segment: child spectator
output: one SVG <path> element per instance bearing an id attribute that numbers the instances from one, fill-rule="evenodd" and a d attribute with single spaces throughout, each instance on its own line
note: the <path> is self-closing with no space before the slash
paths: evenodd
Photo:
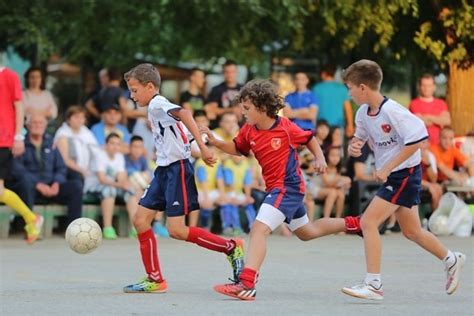
<path id="1" fill-rule="evenodd" d="M 121 153 L 128 153 L 128 145 L 130 141 L 130 135 L 127 128 L 124 125 L 120 124 L 122 117 L 122 113 L 120 107 L 117 105 L 112 105 L 101 113 L 102 120 L 98 123 L 92 126 L 91 129 L 92 132 L 96 138 L 100 146 L 104 146 L 106 142 L 106 138 L 109 134 L 113 133 L 117 134 L 122 141 L 121 144 Z"/>
<path id="2" fill-rule="evenodd" d="M 145 150 L 143 138 L 140 136 L 134 135 L 130 141 L 130 151 L 126 157 L 126 169 L 131 184 L 134 189 L 136 198 L 139 199 L 143 194 L 151 180 L 152 177 L 145 154 Z M 162 213 L 157 213 L 154 220 L 153 228 L 153 232 L 160 237 L 168 238 L 169 234 L 166 228 L 162 223 Z"/>
<path id="3" fill-rule="evenodd" d="M 317 123 L 317 129 L 316 127 L 315 137 L 318 142 L 318 143 L 320 146 L 324 146 L 325 142 L 327 142 L 327 140 L 329 136 L 330 131 L 330 127 L 326 120 L 319 120 Z"/>
<path id="4" fill-rule="evenodd" d="M 474 165 L 470 164 L 468 158 L 454 145 L 454 132 L 452 128 L 448 127 L 444 127 L 441 131 L 439 145 L 431 145 L 430 150 L 435 155 L 439 171 L 438 176 L 438 181 L 442 182 L 447 180 L 455 182 L 462 185 L 466 182 L 469 177 L 474 175 Z M 455 171 L 454 167 L 461 168 L 461 170 Z M 462 168 L 468 169 L 465 172 Z"/>
<path id="5" fill-rule="evenodd" d="M 198 194 L 198 200 L 201 207 L 199 219 L 200 219 L 200 226 L 209 229 L 211 224 L 211 215 L 213 210 L 224 202 L 225 197 L 224 178 L 221 162 L 218 160 L 215 166 L 211 167 L 206 164 L 203 159 L 199 158 L 195 163 L 196 183 Z"/>
<path id="6" fill-rule="evenodd" d="M 326 173 L 321 175 L 323 186 L 323 188 L 333 188 L 336 192 L 336 199 L 335 203 L 336 209 L 335 217 L 338 218 L 342 217 L 343 209 L 344 211 L 345 197 L 346 192 L 351 186 L 351 178 L 344 176 L 342 176 L 340 172 L 341 166 L 341 147 L 330 147 L 326 153 L 326 160 L 328 165 Z M 325 208 L 323 213 L 323 217 L 330 217 L 332 209 Z"/>
<path id="7" fill-rule="evenodd" d="M 287 95 L 284 100 L 285 104 L 285 108 L 283 110 L 283 115 L 287 117 L 303 130 L 315 130 L 315 125 L 318 109 L 318 102 L 316 96 L 308 88 L 309 79 L 306 73 L 299 72 L 294 75 L 294 82 L 296 89 L 296 91 Z"/>
<path id="8" fill-rule="evenodd" d="M 115 205 L 115 201 L 117 197 L 121 198 L 125 201 L 130 221 L 132 220 L 136 210 L 136 206 L 138 202 L 133 188 L 129 181 L 125 167 L 126 167 L 124 156 L 120 152 L 121 140 L 118 134 L 112 133 L 106 137 L 105 150 L 98 153 L 95 165 L 93 169 L 94 175 L 86 179 L 85 192 L 98 195 L 101 201 L 101 206 L 103 217 L 103 235 L 105 239 L 116 239 L 117 235 L 115 230 L 112 225 L 113 210 Z M 133 228 L 129 233 L 129 237 L 135 237 L 136 233 Z"/>
<path id="9" fill-rule="evenodd" d="M 221 218 L 223 222 L 224 234 L 231 234 L 237 236 L 243 234 L 239 214 L 239 207 L 244 206 L 247 218 L 249 231 L 255 219 L 256 213 L 254 206 L 253 207 L 254 200 L 251 195 L 251 188 L 253 180 L 250 167 L 248 161 L 241 156 L 232 156 L 223 162 L 223 172 L 227 195 L 226 199 L 227 204 L 221 206 L 221 214 L 225 215 Z"/>

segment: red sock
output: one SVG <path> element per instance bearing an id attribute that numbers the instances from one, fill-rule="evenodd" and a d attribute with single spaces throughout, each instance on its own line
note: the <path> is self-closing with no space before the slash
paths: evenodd
<path id="1" fill-rule="evenodd" d="M 242 271 L 240 275 L 240 280 L 243 285 L 247 288 L 250 289 L 254 288 L 257 281 L 258 276 L 258 272 L 250 268 L 245 267 Z"/>
<path id="2" fill-rule="evenodd" d="M 227 240 L 216 235 L 211 233 L 208 231 L 198 227 L 189 227 L 189 232 L 188 237 L 185 241 L 194 243 L 202 247 L 215 251 L 224 253 L 228 255 L 233 250 L 235 246 L 235 242 L 231 240 Z"/>
<path id="3" fill-rule="evenodd" d="M 150 229 L 146 231 L 138 234 L 138 238 L 140 245 L 140 250 L 144 266 L 149 279 L 157 282 L 161 282 L 164 280 L 162 276 L 159 264 L 157 250 L 157 242 L 152 230 Z"/>

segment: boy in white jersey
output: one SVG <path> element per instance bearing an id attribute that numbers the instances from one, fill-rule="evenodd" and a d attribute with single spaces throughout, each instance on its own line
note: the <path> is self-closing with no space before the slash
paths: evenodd
<path id="1" fill-rule="evenodd" d="M 466 256 L 461 253 L 454 253 L 449 250 L 431 233 L 422 229 L 418 213 L 419 195 L 421 188 L 420 148 L 425 145 L 428 134 L 423 122 L 398 103 L 383 96 L 379 91 L 383 75 L 379 64 L 369 60 L 360 60 L 347 68 L 343 74 L 343 78 L 355 103 L 361 105 L 356 115 L 356 131 L 348 149 L 351 156 L 357 157 L 361 155 L 361 148 L 367 140 L 374 150 L 376 165 L 376 179 L 383 184 L 361 218 L 361 224 L 364 240 L 367 273 L 364 283 L 341 289 L 344 293 L 358 298 L 378 300 L 384 299 L 381 278 L 381 241 L 378 228 L 390 215 L 395 214 L 404 235 L 443 261 L 447 275 L 446 292 L 451 295 L 457 288 L 461 269 L 464 264 Z"/>
<path id="2" fill-rule="evenodd" d="M 167 291 L 167 284 L 161 272 L 158 259 L 156 239 L 151 228 L 151 224 L 157 211 L 165 211 L 167 215 L 167 222 L 169 233 L 172 238 L 194 243 L 202 247 L 219 252 L 225 253 L 233 268 L 234 279 L 238 279 L 243 266 L 243 241 L 239 239 L 227 240 L 213 234 L 201 228 L 185 226 L 185 216 L 190 212 L 199 208 L 193 167 L 189 160 L 191 149 L 185 126 L 192 135 L 200 148 L 202 159 L 211 167 L 216 161 L 212 153 L 203 142 L 198 128 L 190 111 L 172 103 L 159 94 L 161 79 L 158 71 L 152 64 L 140 64 L 128 72 L 124 76 L 131 94 L 131 98 L 140 106 L 148 106 L 148 118 L 151 124 L 157 153 L 157 166 L 153 179 L 140 200 L 138 209 L 134 218 L 133 223 L 137 231 L 141 255 L 147 276 L 137 283 L 124 287 L 124 293 L 162 293 Z"/>

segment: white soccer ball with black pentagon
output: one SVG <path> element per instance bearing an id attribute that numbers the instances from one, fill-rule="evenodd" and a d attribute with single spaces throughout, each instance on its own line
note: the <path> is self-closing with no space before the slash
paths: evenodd
<path id="1" fill-rule="evenodd" d="M 65 237 L 71 249 L 77 253 L 82 254 L 86 254 L 91 252 L 97 248 L 100 244 L 102 240 L 102 232 L 100 227 L 94 220 L 87 218 L 78 218 L 69 224 L 66 230 Z"/>

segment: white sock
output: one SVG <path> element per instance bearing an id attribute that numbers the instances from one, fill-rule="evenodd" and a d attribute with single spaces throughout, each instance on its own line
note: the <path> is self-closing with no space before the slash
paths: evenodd
<path id="1" fill-rule="evenodd" d="M 374 288 L 379 289 L 380 289 L 382 285 L 381 278 L 381 274 L 377 274 L 367 273 L 365 279 L 365 283 L 368 284 L 372 285 Z"/>
<path id="2" fill-rule="evenodd" d="M 446 268 L 447 269 L 451 268 L 456 262 L 456 257 L 454 253 L 449 250 L 446 256 L 443 260 L 443 262 Z"/>

